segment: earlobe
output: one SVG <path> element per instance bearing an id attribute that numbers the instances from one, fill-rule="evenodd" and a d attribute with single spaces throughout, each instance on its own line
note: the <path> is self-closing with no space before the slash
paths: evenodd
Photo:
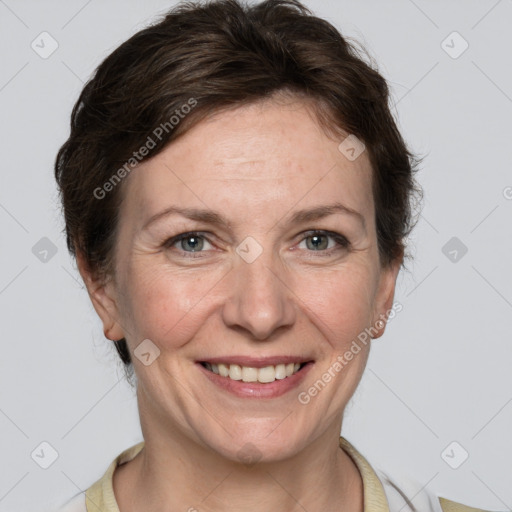
<path id="1" fill-rule="evenodd" d="M 403 258 L 399 258 L 394 261 L 387 267 L 382 269 L 380 279 L 378 292 L 377 293 L 373 315 L 373 321 L 372 326 L 375 333 L 372 337 L 374 340 L 380 337 L 384 334 L 389 314 L 392 309 L 395 291 L 396 282 Z"/>
<path id="2" fill-rule="evenodd" d="M 76 259 L 79 272 L 83 280 L 94 308 L 96 312 L 102 321 L 104 334 L 107 339 L 114 340 L 118 340 L 125 337 L 123 330 L 120 325 L 119 320 L 119 315 L 114 283 L 113 280 L 103 281 L 99 280 L 90 269 L 82 253 L 76 250 Z"/>

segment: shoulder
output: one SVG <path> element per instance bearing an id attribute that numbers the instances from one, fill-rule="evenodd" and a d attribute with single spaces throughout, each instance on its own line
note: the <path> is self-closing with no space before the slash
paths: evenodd
<path id="1" fill-rule="evenodd" d="M 489 512 L 491 511 L 486 511 L 482 509 L 476 508 L 471 507 L 463 504 L 452 501 L 442 497 L 439 498 L 439 499 L 443 512 Z"/>
<path id="2" fill-rule="evenodd" d="M 379 478 L 382 483 L 389 505 L 389 512 L 401 511 L 402 512 L 415 512 L 419 511 L 440 512 L 492 512 L 484 509 L 471 507 L 467 505 L 441 497 L 427 490 L 417 482 L 412 480 L 401 480 L 400 487 L 383 472 L 377 471 Z"/>
<path id="3" fill-rule="evenodd" d="M 340 446 L 353 460 L 359 470 L 363 480 L 364 498 L 367 503 L 371 504 L 375 512 L 491 512 L 465 505 L 439 496 L 426 488 L 429 482 L 423 485 L 409 477 L 401 477 L 398 485 L 386 472 L 373 467 L 364 456 L 344 437 L 340 435 Z"/>

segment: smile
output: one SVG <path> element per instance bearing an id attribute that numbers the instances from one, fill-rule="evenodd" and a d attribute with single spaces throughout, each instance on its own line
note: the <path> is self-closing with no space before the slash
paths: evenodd
<path id="1" fill-rule="evenodd" d="M 203 367 L 213 373 L 235 381 L 267 383 L 271 383 L 277 380 L 282 380 L 292 376 L 299 371 L 307 363 L 293 363 L 270 365 L 259 368 L 247 366 L 243 366 L 236 364 L 229 364 L 221 363 L 217 364 L 206 362 L 202 362 Z"/>

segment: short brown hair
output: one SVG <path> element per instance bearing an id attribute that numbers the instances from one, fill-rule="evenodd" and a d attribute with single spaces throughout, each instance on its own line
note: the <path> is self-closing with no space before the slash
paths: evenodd
<path id="1" fill-rule="evenodd" d="M 124 177 L 137 162 L 134 156 L 146 141 L 152 140 L 150 158 L 210 114 L 226 108 L 236 108 L 283 92 L 313 100 L 318 119 L 326 131 L 352 133 L 365 143 L 372 166 L 372 183 L 376 215 L 377 239 L 381 264 L 385 266 L 402 257 L 405 248 L 404 241 L 414 224 L 413 203 L 422 193 L 413 176 L 419 161 L 407 148 L 390 111 L 388 85 L 372 63 L 365 62 L 366 53 L 345 38 L 328 22 L 315 16 L 297 0 L 267 0 L 254 5 L 243 4 L 240 0 L 215 0 L 207 2 L 180 3 L 157 22 L 133 35 L 102 62 L 84 88 L 72 111 L 70 136 L 58 152 L 55 164 L 55 176 L 60 189 L 64 215 L 67 245 L 71 255 L 81 254 L 92 272 L 103 279 L 113 275 L 116 231 Z M 115 344 L 123 362 L 129 366 L 131 358 L 124 338 Z M 173 116 L 180 119 L 177 123 L 170 122 Z"/>

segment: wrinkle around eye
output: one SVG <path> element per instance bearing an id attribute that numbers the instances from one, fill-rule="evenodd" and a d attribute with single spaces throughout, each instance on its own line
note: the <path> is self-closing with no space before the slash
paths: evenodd
<path id="1" fill-rule="evenodd" d="M 309 252 L 330 253 L 338 249 L 349 249 L 351 245 L 348 239 L 344 236 L 340 234 L 327 231 L 323 230 L 313 230 L 305 233 L 302 239 L 299 243 L 299 245 L 304 242 L 311 238 L 318 237 L 324 237 L 334 241 L 334 245 L 329 248 L 329 242 L 327 248 L 318 250 L 318 251 L 306 248 Z"/>
<path id="2" fill-rule="evenodd" d="M 196 254 L 208 251 L 213 249 L 212 243 L 204 233 L 198 232 L 187 232 L 172 237 L 166 240 L 162 245 L 165 249 L 176 249 L 179 253 L 184 254 Z M 197 250 L 187 251 L 182 246 L 177 248 L 175 246 L 182 243 L 190 239 L 199 239 L 202 241 L 201 250 Z M 208 244 L 212 248 L 207 248 L 204 251 L 204 244 Z"/>

